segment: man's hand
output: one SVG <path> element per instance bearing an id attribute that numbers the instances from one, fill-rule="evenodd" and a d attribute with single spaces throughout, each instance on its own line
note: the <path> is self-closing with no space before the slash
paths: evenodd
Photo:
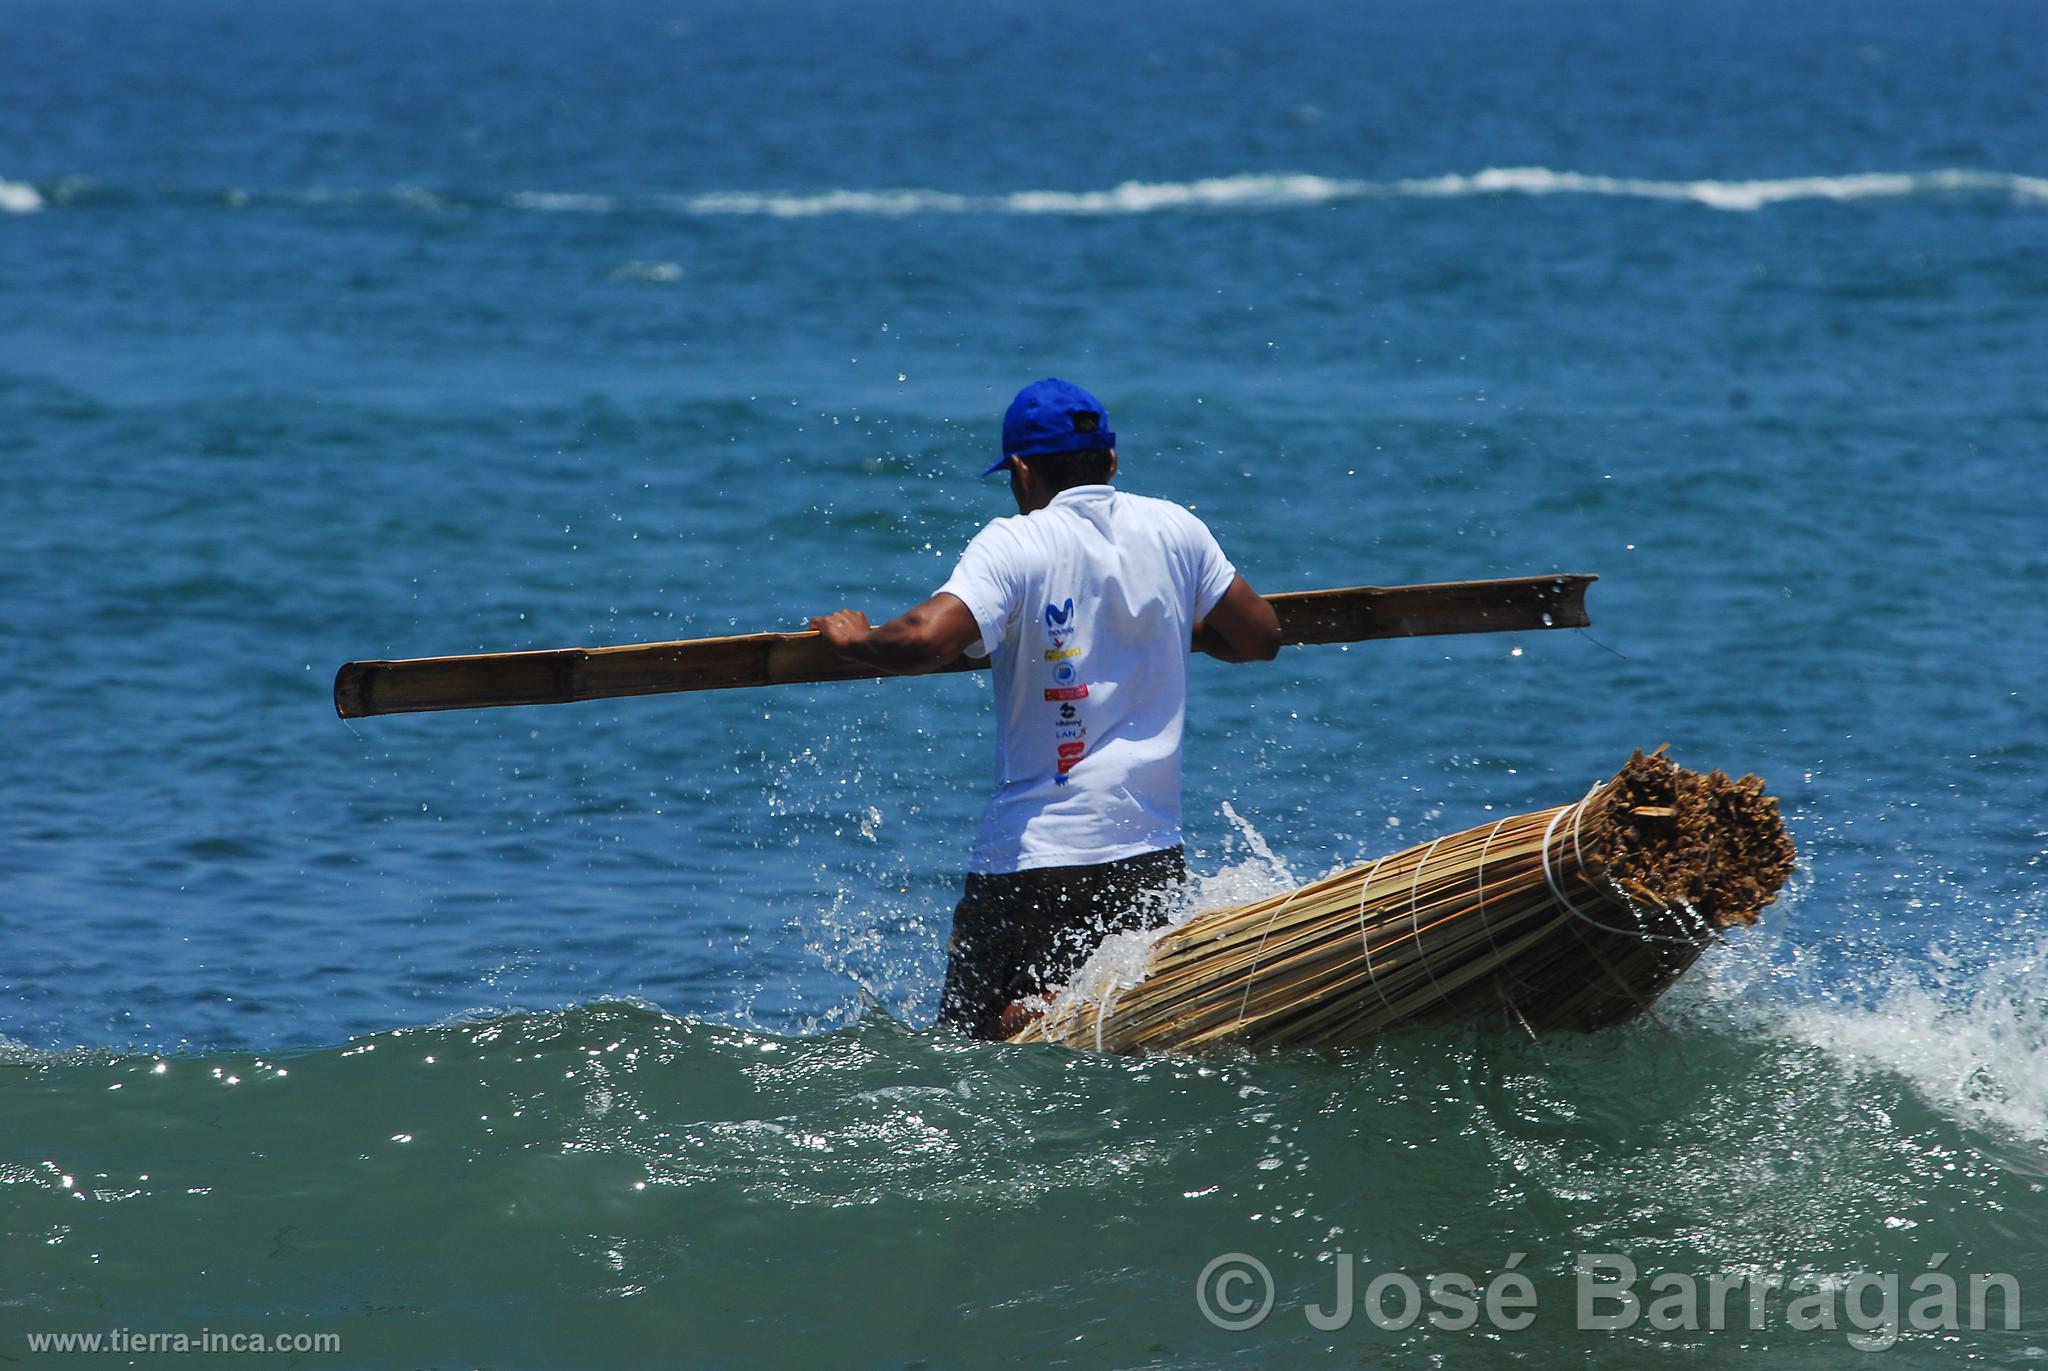
<path id="1" fill-rule="evenodd" d="M 843 654 L 847 653 L 852 645 L 864 641 L 872 630 L 864 613 L 850 608 L 843 608 L 829 615 L 813 617 L 809 622 L 809 628 L 821 634 L 832 647 Z"/>
<path id="2" fill-rule="evenodd" d="M 964 603 L 954 595 L 943 592 L 879 627 L 871 627 L 864 613 L 848 608 L 810 619 L 808 627 L 817 632 L 843 657 L 868 664 L 887 674 L 922 674 L 952 666 L 980 636 L 976 621 Z"/>

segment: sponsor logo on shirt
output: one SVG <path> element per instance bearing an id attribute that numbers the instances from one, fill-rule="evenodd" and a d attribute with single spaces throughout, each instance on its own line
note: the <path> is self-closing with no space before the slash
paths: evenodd
<path id="1" fill-rule="evenodd" d="M 1072 597 L 1068 597 L 1062 605 L 1046 604 L 1044 612 L 1044 625 L 1053 649 L 1064 650 L 1069 639 L 1077 629 L 1078 618 Z"/>
<path id="2" fill-rule="evenodd" d="M 1046 603 L 1043 620 L 1049 646 L 1042 657 L 1052 668 L 1053 685 L 1044 689 L 1044 700 L 1060 705 L 1054 729 L 1057 760 L 1056 785 L 1069 785 L 1069 773 L 1087 752 L 1086 727 L 1074 702 L 1088 698 L 1090 686 L 1079 679 L 1077 660 L 1085 654 L 1080 646 L 1068 646 L 1077 631 L 1079 618 L 1073 597 L 1065 597 L 1062 603 Z"/>

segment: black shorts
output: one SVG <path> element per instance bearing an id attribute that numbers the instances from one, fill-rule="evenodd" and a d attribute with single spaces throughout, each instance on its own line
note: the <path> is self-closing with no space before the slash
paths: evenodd
<path id="1" fill-rule="evenodd" d="M 1001 1014 L 1010 1003 L 1065 984 L 1107 933 L 1146 928 L 1164 921 L 1175 889 L 1185 878 L 1183 849 L 1175 847 L 1103 864 L 1036 869 L 1004 874 L 969 874 L 955 915 L 939 1022 L 980 1038 L 1000 1037 Z"/>

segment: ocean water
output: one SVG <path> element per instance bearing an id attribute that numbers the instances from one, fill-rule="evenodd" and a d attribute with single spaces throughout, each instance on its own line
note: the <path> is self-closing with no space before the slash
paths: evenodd
<path id="1" fill-rule="evenodd" d="M 343 1349 L 270 1360 L 320 1366 L 1300 1366 L 2031 1364 L 2048 1354 L 2048 729 L 2048 488 L 2048 25 L 2039 6 L 1566 0 L 1550 4 L 838 4 L 9 0 L 0 30 L 0 432 L 5 432 L 0 781 L 0 1355 L 34 1361 L 41 1332 L 325 1332 Z M 1193 504 L 1260 590 L 1593 571 L 1592 630 L 1295 649 L 1256 667 L 1193 664 L 1186 797 L 1190 861 L 1212 900 L 1256 894 L 1505 814 L 1571 800 L 1640 745 L 1770 781 L 1803 859 L 1787 895 L 1688 974 L 1650 1023 L 1542 1043 L 1444 1025 L 1336 1056 L 1136 1062 L 962 1042 L 931 1031 L 947 924 L 991 765 L 987 684 L 958 676 L 337 722 L 327 692 L 343 660 L 788 629 L 844 603 L 880 616 L 926 595 L 1008 492 L 978 480 L 1014 387 L 1047 373 L 1082 381 L 1108 403 L 1129 488 Z M 1530 1277 L 1533 1326 L 1316 1326 L 1343 1266 L 1374 1276 Z M 1651 1323 L 1654 1273 L 1832 1281 L 1836 1327 Z M 1905 1326 L 1915 1278 L 2011 1275 L 1981 1329 Z M 1578 1263 L 1628 1255 L 1644 1315 L 1628 1328 L 1577 1327 Z M 1276 1300 L 1256 1327 L 1231 1323 L 1212 1260 L 1263 1262 Z M 1841 1300 L 1895 1276 L 1897 1340 Z"/>

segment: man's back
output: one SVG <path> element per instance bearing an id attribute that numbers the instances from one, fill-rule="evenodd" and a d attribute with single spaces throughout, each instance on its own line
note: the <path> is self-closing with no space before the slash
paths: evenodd
<path id="1" fill-rule="evenodd" d="M 1110 862 L 1180 842 L 1180 753 L 1191 629 L 1224 595 L 1236 573 L 1201 520 L 1172 502 L 1123 493 L 1106 484 L 1069 487 L 1039 511 L 994 521 L 974 539 L 943 591 L 958 596 L 973 613 L 994 670 L 998 727 L 996 789 L 984 813 L 971 869 L 989 873 Z"/>
<path id="2" fill-rule="evenodd" d="M 950 939 L 940 1021 L 980 1037 L 1003 1036 L 1010 1011 L 1064 981 L 1105 933 L 1142 926 L 1160 913 L 1160 900 L 1185 874 L 1180 827 L 1180 752 L 1190 651 L 1234 661 L 1268 660 L 1278 651 L 1281 630 L 1271 608 L 1231 566 L 1204 525 L 1188 511 L 1168 502 L 1116 492 L 1116 438 L 1098 401 L 1070 382 L 1048 378 L 1022 389 L 1004 417 L 1001 457 L 983 476 L 1006 469 L 1020 516 L 995 520 L 973 540 L 948 583 L 925 601 L 876 628 L 852 608 L 812 619 L 812 626 L 847 657 L 891 672 L 940 670 L 972 651 L 992 656 L 998 709 L 997 789 L 986 810 Z"/>

